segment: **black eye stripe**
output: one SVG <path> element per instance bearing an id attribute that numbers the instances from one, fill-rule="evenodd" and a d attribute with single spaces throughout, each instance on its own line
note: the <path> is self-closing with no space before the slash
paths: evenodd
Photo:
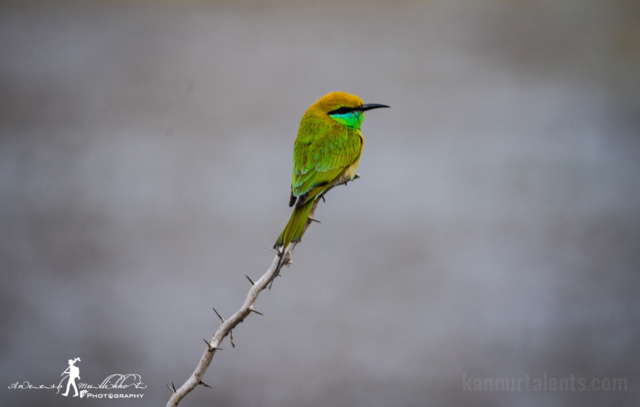
<path id="1" fill-rule="evenodd" d="M 357 107 L 353 108 L 349 107 L 344 107 L 344 106 L 329 112 L 328 111 L 328 115 L 337 114 L 345 114 L 359 109 Z"/>

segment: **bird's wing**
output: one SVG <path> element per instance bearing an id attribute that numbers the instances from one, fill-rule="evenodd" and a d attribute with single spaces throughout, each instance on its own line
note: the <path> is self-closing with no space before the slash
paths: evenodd
<path id="1" fill-rule="evenodd" d="M 359 159 L 362 149 L 363 142 L 360 132 L 354 129 L 341 129 L 329 132 L 312 140 L 297 140 L 294 149 L 294 165 L 292 181 L 292 192 L 294 196 L 299 197 L 306 195 L 303 200 L 305 202 L 319 194 L 329 185 L 342 175 L 347 168 Z"/>

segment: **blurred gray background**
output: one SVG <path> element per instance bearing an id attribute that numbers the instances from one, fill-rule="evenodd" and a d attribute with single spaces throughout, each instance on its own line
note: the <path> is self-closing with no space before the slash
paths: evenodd
<path id="1" fill-rule="evenodd" d="M 302 113 L 318 98 L 335 89 L 355 94 L 369 103 L 391 104 L 392 108 L 368 113 L 363 128 L 366 144 L 357 182 L 332 191 L 294 256 L 294 264 L 255 305 L 265 316 L 252 315 L 234 331 L 236 349 L 226 339 L 203 380 L 213 388 L 199 387 L 180 404 L 186 406 L 637 406 L 640 401 L 640 10 L 638 1 L 547 1 L 309 2 L 284 0 L 267 4 L 244 2 L 19 2 L 0 5 L 0 250 L 1 262 L 0 405 L 87 405 L 46 391 L 6 389 L 12 382 L 57 383 L 70 358 L 80 357 L 81 382 L 97 383 L 112 373 L 139 373 L 148 386 L 141 401 L 92 400 L 91 405 L 164 405 L 170 394 L 164 384 L 186 380 L 219 323 L 211 307 L 228 317 L 240 306 L 250 285 L 243 275 L 259 278 L 275 255 L 270 249 L 291 213 L 288 202 L 293 143 Z M 629 388 L 622 392 L 464 391 L 463 378 L 531 378 L 626 378 Z"/>

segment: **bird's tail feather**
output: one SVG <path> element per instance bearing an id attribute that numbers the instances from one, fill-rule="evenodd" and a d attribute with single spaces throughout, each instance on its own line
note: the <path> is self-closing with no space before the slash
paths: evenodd
<path id="1" fill-rule="evenodd" d="M 295 207 L 290 219 L 286 226 L 280 235 L 274 247 L 277 248 L 282 247 L 284 251 L 291 242 L 296 242 L 302 237 L 307 220 L 315 199 L 311 199 L 306 203 L 299 207 Z"/>

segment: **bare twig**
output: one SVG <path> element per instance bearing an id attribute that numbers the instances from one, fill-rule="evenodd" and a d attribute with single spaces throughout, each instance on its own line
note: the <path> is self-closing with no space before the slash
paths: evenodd
<path id="1" fill-rule="evenodd" d="M 281 268 L 285 265 L 289 266 L 292 262 L 292 254 L 298 242 L 292 242 L 282 252 L 283 259 L 280 263 L 280 253 L 276 254 L 269 268 L 258 280 L 254 282 L 247 276 L 252 285 L 242 306 L 232 316 L 225 320 L 214 308 L 214 311 L 218 316 L 222 322 L 209 342 L 205 339 L 207 346 L 194 371 L 188 379 L 177 390 L 172 382 L 173 388 L 170 388 L 173 392 L 166 406 L 171 407 L 178 406 L 179 402 L 198 385 L 205 385 L 201 380 L 217 351 L 223 349 L 219 348 L 222 341 L 227 335 L 231 335 L 231 330 L 244 320 L 250 313 L 263 314 L 253 309 L 253 307 L 261 291 L 265 289 L 274 276 L 277 276 Z M 314 219 L 314 215 L 318 204 L 320 200 L 316 199 L 310 212 L 308 220 L 303 231 L 303 235 Z M 324 194 L 337 185 L 332 185 L 320 196 L 324 199 Z M 233 346 L 235 347 L 232 337 L 230 337 Z M 357 174 L 355 179 L 360 177 Z"/>

